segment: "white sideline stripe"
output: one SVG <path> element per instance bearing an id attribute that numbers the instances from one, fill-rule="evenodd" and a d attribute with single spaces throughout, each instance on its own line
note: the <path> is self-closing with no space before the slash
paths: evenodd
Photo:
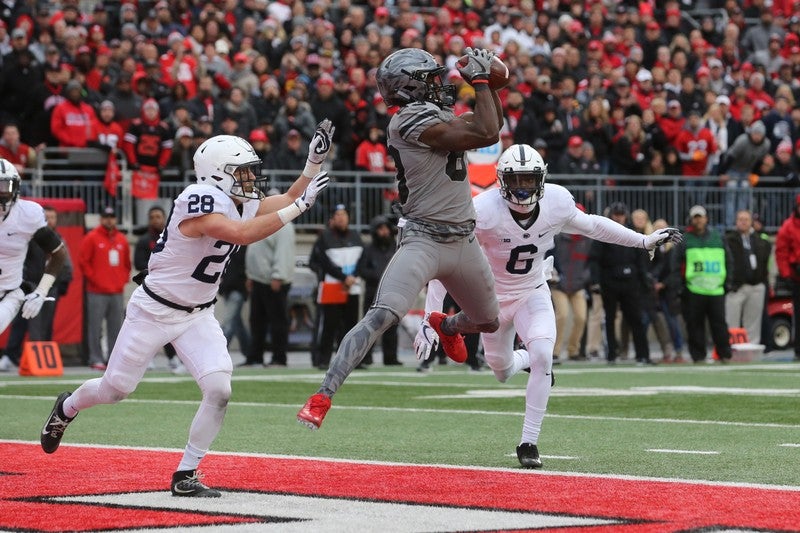
<path id="1" fill-rule="evenodd" d="M 249 452 L 228 452 L 211 450 L 208 455 L 213 455 L 306 461 L 317 463 L 321 461 L 356 465 L 363 464 L 383 466 L 396 466 L 438 468 L 453 470 L 465 470 L 514 473 L 521 475 L 533 475 L 551 477 L 561 477 L 565 476 L 596 479 L 601 478 L 624 480 L 669 483 L 681 483 L 693 485 L 733 487 L 800 492 L 800 486 L 784 485 L 775 485 L 741 482 L 733 482 L 676 478 L 661 478 L 650 476 L 640 476 L 616 474 L 603 474 L 579 472 L 524 469 L 515 466 L 510 468 L 463 465 L 396 462 L 348 459 L 313 456 L 298 456 L 278 454 L 269 454 Z M 60 447 L 154 451 L 178 453 L 183 453 L 184 449 L 156 447 L 128 446 L 115 445 L 62 443 Z M 39 441 L 32 441 L 9 439 L 0 439 L 0 443 L 22 444 L 40 446 Z"/>
<path id="2" fill-rule="evenodd" d="M 685 454 L 708 455 L 718 455 L 721 453 L 718 451 L 712 451 L 690 450 L 662 449 L 646 449 L 645 451 L 649 452 L 662 453 Z"/>
<path id="3" fill-rule="evenodd" d="M 674 419 L 664 418 L 619 417 L 605 416 L 577 415 L 564 415 L 547 413 L 545 417 L 556 419 L 625 422 L 665 423 L 679 424 L 780 429 L 800 429 L 800 424 L 789 424 L 703 420 Z M 522 417 L 524 413 L 518 412 L 475 410 L 389 407 L 369 406 L 342 406 L 336 405 L 336 410 L 373 411 L 408 413 L 427 413 L 453 415 L 477 415 Z M 127 403 L 186 405 L 196 406 L 200 404 L 198 400 L 169 400 L 147 399 L 128 399 L 123 400 Z M 229 402 L 228 406 L 247 407 L 256 407 L 285 408 L 293 410 L 299 410 L 300 404 L 289 404 L 258 402 Z M 52 403 L 55 396 L 42 396 L 8 395 L 0 394 L 0 401 L 4 399 L 46 401 Z"/>
<path id="4" fill-rule="evenodd" d="M 778 446 L 783 447 L 800 448 L 800 443 L 783 443 L 785 444 L 781 444 Z"/>

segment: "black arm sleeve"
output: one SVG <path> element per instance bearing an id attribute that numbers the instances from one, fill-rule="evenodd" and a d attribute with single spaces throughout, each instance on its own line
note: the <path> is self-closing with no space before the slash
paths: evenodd
<path id="1" fill-rule="evenodd" d="M 32 239 L 45 253 L 50 254 L 63 245 L 63 244 L 59 236 L 52 228 L 45 226 L 35 232 Z"/>

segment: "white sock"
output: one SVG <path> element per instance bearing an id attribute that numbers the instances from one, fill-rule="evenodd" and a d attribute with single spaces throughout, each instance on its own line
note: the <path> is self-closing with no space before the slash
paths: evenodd
<path id="1" fill-rule="evenodd" d="M 177 471 L 196 470 L 200 462 L 207 452 L 196 448 L 190 444 L 187 444 L 182 460 L 178 466 Z"/>
<path id="2" fill-rule="evenodd" d="M 537 444 L 541 428 L 544 415 L 546 410 L 532 407 L 527 407 L 523 425 L 522 439 L 520 444 L 525 443 Z"/>
<path id="3" fill-rule="evenodd" d="M 528 368 L 531 366 L 529 353 L 525 349 L 513 350 L 513 359 L 512 366 L 510 374 L 514 375 L 526 368 Z"/>

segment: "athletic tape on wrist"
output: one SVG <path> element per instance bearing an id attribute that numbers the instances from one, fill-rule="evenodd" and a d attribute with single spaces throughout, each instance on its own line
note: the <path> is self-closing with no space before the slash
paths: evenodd
<path id="1" fill-rule="evenodd" d="M 42 277 L 35 291 L 44 296 L 48 294 L 55 281 L 55 277 L 51 274 L 45 273 Z"/>
<path id="2" fill-rule="evenodd" d="M 284 225 L 298 217 L 303 212 L 300 208 L 297 201 L 277 211 L 277 214 Z"/>
<path id="3" fill-rule="evenodd" d="M 305 178 L 311 179 L 319 173 L 321 168 L 321 163 L 314 163 L 307 159 L 304 169 L 302 173 Z"/>

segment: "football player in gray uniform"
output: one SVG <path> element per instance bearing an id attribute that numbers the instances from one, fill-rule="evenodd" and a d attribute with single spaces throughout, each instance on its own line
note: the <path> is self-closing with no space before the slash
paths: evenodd
<path id="1" fill-rule="evenodd" d="M 647 250 L 652 254 L 655 248 L 668 241 L 679 242 L 683 238 L 677 229 L 665 228 L 644 236 L 606 217 L 586 214 L 578 208 L 571 193 L 564 187 L 546 182 L 547 166 L 538 152 L 529 145 L 519 144 L 507 148 L 497 162 L 497 175 L 500 186 L 482 193 L 473 199 L 477 215 L 476 236 L 491 265 L 500 307 L 499 330 L 481 334 L 486 361 L 500 382 L 505 382 L 522 369 L 530 369 L 526 393 L 525 412 L 521 441 L 517 449 L 518 460 L 524 468 L 542 468 L 538 450 L 538 439 L 552 384 L 552 359 L 556 333 L 555 315 L 548 283 L 548 267 L 552 268 L 552 257 L 545 260 L 545 253 L 554 246 L 554 237 L 559 233 L 578 234 L 600 241 Z M 425 328 L 427 314 L 413 344 L 418 358 L 427 360 L 438 340 L 430 328 Z M 429 285 L 425 311 L 441 310 L 446 290 L 434 279 Z M 517 334 L 525 345 L 524 349 L 514 350 L 514 342 Z"/>
<path id="2" fill-rule="evenodd" d="M 182 459 L 172 476 L 171 491 L 175 497 L 220 497 L 220 492 L 203 484 L 197 468 L 220 430 L 231 393 L 232 364 L 224 334 L 214 314 L 214 303 L 222 275 L 231 257 L 239 247 L 264 239 L 307 210 L 328 184 L 329 178 L 320 168 L 330 149 L 334 127 L 325 119 L 318 127 L 311 141 L 305 169 L 286 193 L 266 197 L 257 185 L 262 162 L 252 146 L 242 138 L 225 134 L 212 137 L 199 146 L 193 158 L 197 182 L 186 187 L 175 200 L 166 224 L 148 262 L 148 270 L 129 300 L 123 325 L 109 359 L 107 370 L 101 378 L 86 381 L 73 393 L 65 392 L 59 395 L 41 433 L 41 446 L 46 453 L 55 453 L 67 427 L 79 412 L 96 405 L 118 403 L 134 391 L 155 354 L 167 343 L 171 343 L 181 361 L 197 383 L 202 393 L 202 400 L 189 430 L 189 438 Z"/>
<path id="3" fill-rule="evenodd" d="M 386 104 L 401 107 L 392 118 L 387 131 L 388 151 L 395 161 L 401 211 L 399 247 L 383 274 L 371 307 L 364 317 L 343 339 L 317 393 L 312 395 L 297 415 L 297 420 L 312 429 L 318 429 L 331 405 L 331 398 L 383 332 L 404 317 L 429 279 L 440 279 L 463 311 L 448 317 L 441 313 L 430 314 L 429 324 L 440 336 L 446 355 L 461 363 L 467 355 L 462 333 L 493 332 L 498 328 L 498 305 L 494 290 L 494 281 L 487 261 L 475 239 L 475 211 L 472 203 L 465 151 L 492 145 L 498 141 L 503 118 L 500 100 L 488 82 L 493 52 L 467 48 L 468 63 L 458 67 L 464 79 L 475 88 L 475 113 L 464 118 L 454 115 L 455 87 L 444 83 L 447 68 L 439 64 L 432 55 L 422 49 L 402 49 L 388 56 L 377 69 L 377 84 Z"/>

